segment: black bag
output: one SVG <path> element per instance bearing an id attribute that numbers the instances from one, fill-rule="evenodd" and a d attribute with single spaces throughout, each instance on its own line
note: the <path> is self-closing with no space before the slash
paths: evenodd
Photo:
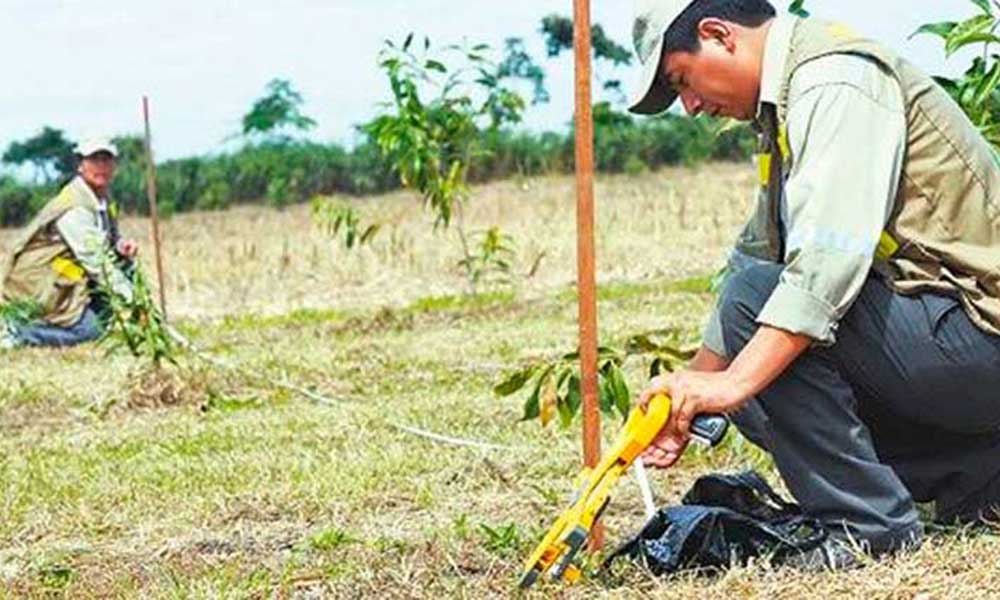
<path id="1" fill-rule="evenodd" d="M 605 569 L 619 557 L 626 556 L 643 564 L 655 575 L 671 574 L 686 569 L 726 568 L 738 564 L 745 564 L 750 558 L 769 555 L 778 563 L 789 556 L 812 550 L 826 540 L 827 532 L 819 522 L 803 515 L 799 505 L 784 501 L 754 470 L 732 475 L 713 474 L 700 478 L 683 498 L 682 505 L 662 509 L 643 528 L 638 536 L 614 552 L 604 563 Z"/>

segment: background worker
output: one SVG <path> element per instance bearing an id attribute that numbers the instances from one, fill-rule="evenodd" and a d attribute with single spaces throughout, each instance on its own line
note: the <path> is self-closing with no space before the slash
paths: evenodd
<path id="1" fill-rule="evenodd" d="M 903 58 L 837 24 L 781 15 L 765 0 L 639 0 L 635 26 L 636 51 L 645 68 L 633 111 L 644 114 L 662 113 L 679 97 L 687 112 L 752 121 L 761 138 L 761 185 L 755 210 L 730 257 L 726 286 L 706 331 L 703 346 L 686 371 L 654 379 L 641 400 L 666 391 L 674 401 L 671 420 L 644 458 L 649 465 L 671 467 L 688 443 L 691 418 L 698 413 L 729 413 L 743 434 L 771 453 L 785 484 L 807 513 L 823 522 L 833 536 L 812 558 L 831 568 L 852 564 L 849 547 L 857 542 L 876 555 L 918 545 L 923 533 L 914 502 L 935 502 L 938 521 L 978 521 L 1000 505 L 1000 216 L 1000 173 L 991 148 L 945 91 Z"/>
<path id="2" fill-rule="evenodd" d="M 0 302 L 27 301 L 37 306 L 37 319 L 28 323 L 0 325 L 7 330 L 0 339 L 0 345 L 9 348 L 20 346 L 68 346 L 98 339 L 104 331 L 101 315 L 102 300 L 96 290 L 98 282 L 106 282 L 118 294 L 131 299 L 132 285 L 126 271 L 139 250 L 135 241 L 120 239 L 116 208 L 109 195 L 116 168 L 117 149 L 108 139 L 86 140 L 77 146 L 78 173 L 34 218 L 3 263 Z"/>

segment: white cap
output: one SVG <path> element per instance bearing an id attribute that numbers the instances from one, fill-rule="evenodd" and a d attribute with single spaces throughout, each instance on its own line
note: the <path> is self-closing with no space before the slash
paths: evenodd
<path id="1" fill-rule="evenodd" d="M 633 40 L 637 57 L 643 66 L 641 76 L 634 89 L 633 97 L 629 105 L 629 111 L 638 114 L 658 114 L 668 109 L 677 98 L 677 94 L 670 86 L 658 81 L 660 63 L 663 51 L 664 37 L 667 31 L 677 18 L 692 4 L 698 0 L 637 0 L 633 30 Z"/>
<path id="2" fill-rule="evenodd" d="M 110 154 L 114 157 L 118 157 L 118 149 L 108 137 L 93 137 L 85 139 L 76 145 L 74 149 L 75 154 L 82 157 L 88 157 L 99 152 L 106 152 Z"/>

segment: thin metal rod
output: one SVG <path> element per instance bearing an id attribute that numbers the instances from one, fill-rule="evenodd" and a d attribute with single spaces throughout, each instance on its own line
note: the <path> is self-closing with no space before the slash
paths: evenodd
<path id="1" fill-rule="evenodd" d="M 591 25 L 590 0 L 574 0 L 575 91 L 576 95 L 575 125 L 577 197 L 579 330 L 583 409 L 583 448 L 585 466 L 596 466 L 600 458 L 600 419 L 598 399 L 597 360 L 597 320 L 594 233 L 594 142 L 591 88 L 592 67 L 591 62 Z M 596 523 L 591 536 L 591 549 L 597 551 L 603 547 L 603 528 Z"/>
<path id="2" fill-rule="evenodd" d="M 652 491 L 642 457 L 638 457 L 633 464 L 633 471 L 645 509 L 647 521 L 651 519 L 655 516 L 657 511 Z"/>
<path id="3" fill-rule="evenodd" d="M 155 162 L 152 147 L 148 97 L 143 96 L 143 112 L 145 128 L 145 149 L 147 161 L 147 188 L 151 219 L 151 236 L 154 249 L 160 305 L 165 321 L 167 317 L 166 290 L 164 280 L 164 272 L 160 240 L 157 200 L 156 171 Z"/>

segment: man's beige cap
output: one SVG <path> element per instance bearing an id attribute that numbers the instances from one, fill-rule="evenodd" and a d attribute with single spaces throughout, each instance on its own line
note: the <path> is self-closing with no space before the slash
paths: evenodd
<path id="1" fill-rule="evenodd" d="M 629 111 L 638 114 L 658 114 L 668 109 L 678 96 L 668 84 L 658 81 L 659 65 L 663 51 L 664 35 L 680 14 L 697 0 L 637 0 L 633 30 L 633 40 L 636 54 L 642 66 L 641 78 L 635 87 Z"/>
<path id="2" fill-rule="evenodd" d="M 117 158 L 118 154 L 118 149 L 110 139 L 106 137 L 93 137 L 85 139 L 76 145 L 74 149 L 75 154 L 82 157 L 88 157 L 99 152 L 106 152 Z"/>

